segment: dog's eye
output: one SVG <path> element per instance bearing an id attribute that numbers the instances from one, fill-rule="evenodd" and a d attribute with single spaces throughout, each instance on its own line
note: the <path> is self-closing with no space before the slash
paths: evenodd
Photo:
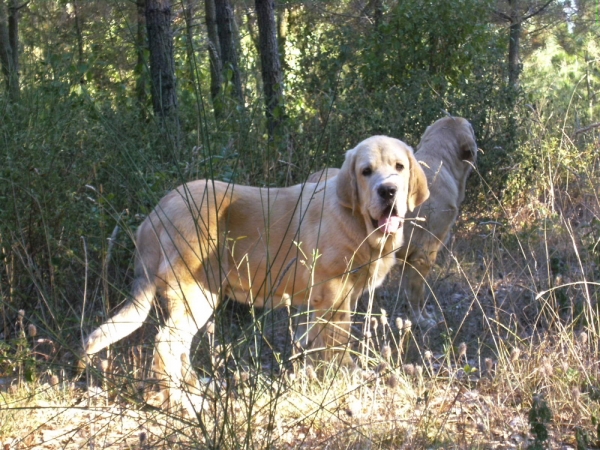
<path id="1" fill-rule="evenodd" d="M 404 165 L 400 163 L 396 163 L 396 170 L 398 171 L 402 171 L 404 169 Z"/>
<path id="2" fill-rule="evenodd" d="M 372 169 L 369 167 L 363 169 L 362 174 L 364 176 L 370 176 L 372 173 Z"/>

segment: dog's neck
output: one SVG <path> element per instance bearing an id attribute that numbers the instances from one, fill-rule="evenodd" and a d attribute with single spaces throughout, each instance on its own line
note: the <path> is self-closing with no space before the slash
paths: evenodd
<path id="1" fill-rule="evenodd" d="M 369 236 L 362 246 L 356 252 L 355 267 L 360 267 L 368 279 L 367 283 L 374 288 L 380 285 L 395 263 L 396 259 L 395 251 L 400 245 L 403 235 L 402 228 L 392 235 L 383 236 L 380 232 L 376 231 Z M 366 232 L 367 226 L 363 220 L 362 225 Z"/>
<path id="2" fill-rule="evenodd" d="M 418 159 L 426 163 L 429 167 L 424 168 L 425 171 L 430 184 L 434 185 L 436 179 L 442 171 L 450 172 L 452 176 L 447 181 L 451 180 L 455 181 L 459 192 L 464 192 L 464 187 L 472 169 L 472 167 L 468 162 L 455 159 L 454 161 L 448 160 L 451 156 L 450 154 L 436 155 L 430 155 L 424 149 L 419 156 L 418 154 Z"/>

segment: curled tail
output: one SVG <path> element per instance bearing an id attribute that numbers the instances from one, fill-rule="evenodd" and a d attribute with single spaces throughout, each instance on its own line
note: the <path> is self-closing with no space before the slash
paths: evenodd
<path id="1" fill-rule="evenodd" d="M 84 351 L 86 355 L 95 354 L 113 343 L 131 334 L 141 326 L 148 315 L 156 292 L 156 285 L 154 281 L 145 275 L 136 279 L 131 298 L 118 313 L 91 333 L 86 342 Z"/>

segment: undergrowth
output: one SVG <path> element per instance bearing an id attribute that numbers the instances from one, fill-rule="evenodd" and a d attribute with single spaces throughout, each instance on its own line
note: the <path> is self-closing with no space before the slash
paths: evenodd
<path id="1" fill-rule="evenodd" d="M 311 365 L 300 347 L 292 344 L 293 329 L 305 313 L 289 308 L 271 312 L 225 303 L 196 339 L 192 355 L 203 390 L 192 414 L 154 409 L 144 404 L 142 392 L 149 387 L 153 336 L 162 318 L 160 304 L 144 327 L 100 356 L 80 379 L 74 370 L 83 337 L 112 313 L 126 297 L 130 281 L 134 230 L 163 194 L 185 180 L 209 176 L 254 185 L 279 185 L 298 182 L 318 165 L 320 148 L 302 171 L 290 172 L 290 165 L 255 159 L 248 165 L 240 154 L 260 155 L 266 143 L 258 133 L 213 132 L 207 140 L 191 133 L 175 154 L 152 123 L 140 123 L 135 113 L 117 115 L 75 95 L 57 102 L 31 97 L 27 112 L 4 104 L 1 133 L 5 163 L 0 170 L 0 269 L 2 337 L 0 341 L 0 441 L 11 448 L 297 448 L 539 448 L 565 446 L 594 449 L 600 439 L 600 375 L 598 365 L 598 274 L 600 259 L 600 214 L 597 140 L 574 140 L 555 133 L 551 124 L 532 117 L 502 192 L 487 186 L 488 173 L 473 173 L 465 209 L 429 280 L 428 304 L 444 320 L 433 329 L 423 331 L 412 325 L 403 308 L 398 271 L 391 274 L 383 287 L 362 300 L 354 317 L 352 351 L 356 367 L 349 369 L 330 364 Z M 340 162 L 344 148 L 338 154 L 326 160 Z"/>

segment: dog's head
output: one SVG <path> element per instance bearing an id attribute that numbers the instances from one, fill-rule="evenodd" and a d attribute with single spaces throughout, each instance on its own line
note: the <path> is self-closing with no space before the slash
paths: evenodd
<path id="1" fill-rule="evenodd" d="M 423 135 L 417 148 L 417 152 L 424 146 L 429 145 L 438 146 L 442 144 L 447 145 L 449 156 L 465 163 L 465 170 L 470 171 L 471 167 L 476 164 L 478 149 L 474 131 L 469 121 L 460 117 L 445 117 L 438 120 L 428 127 Z"/>
<path id="2" fill-rule="evenodd" d="M 374 136 L 363 141 L 356 147 L 346 153 L 345 161 L 337 177 L 337 196 L 342 205 L 363 216 L 371 243 L 374 238 L 377 243 L 385 236 L 394 235 L 402 236 L 403 220 L 407 210 L 412 210 L 426 200 L 429 195 L 425 174 L 413 155 L 412 149 L 400 140 L 384 136 Z"/>

